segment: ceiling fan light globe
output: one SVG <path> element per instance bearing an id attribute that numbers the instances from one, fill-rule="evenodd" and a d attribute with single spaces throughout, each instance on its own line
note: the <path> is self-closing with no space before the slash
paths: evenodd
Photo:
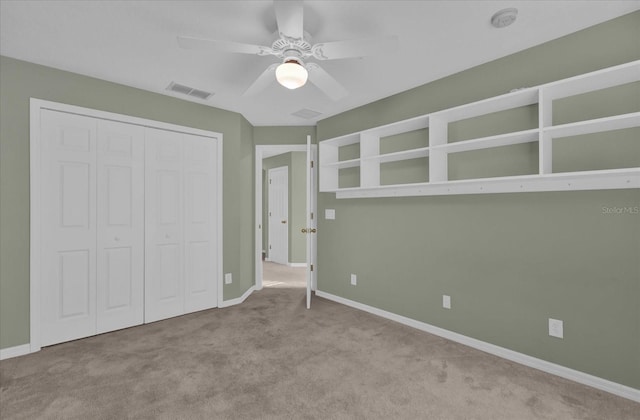
<path id="1" fill-rule="evenodd" d="M 308 78 L 308 72 L 301 64 L 294 62 L 286 62 L 279 65 L 276 70 L 276 79 L 281 85 L 289 89 L 296 89 L 305 85 Z"/>

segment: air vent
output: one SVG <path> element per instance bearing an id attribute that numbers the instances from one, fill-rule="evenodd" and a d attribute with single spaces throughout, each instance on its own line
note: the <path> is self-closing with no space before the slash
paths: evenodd
<path id="1" fill-rule="evenodd" d="M 315 110 L 306 109 L 302 109 L 300 110 L 295 112 L 291 114 L 291 115 L 306 119 L 311 119 L 323 114 L 321 112 L 313 111 Z"/>
<path id="2" fill-rule="evenodd" d="M 166 89 L 166 90 L 194 97 L 200 99 L 205 100 L 214 94 L 213 93 L 197 89 L 184 85 L 173 82 L 172 81 Z"/>

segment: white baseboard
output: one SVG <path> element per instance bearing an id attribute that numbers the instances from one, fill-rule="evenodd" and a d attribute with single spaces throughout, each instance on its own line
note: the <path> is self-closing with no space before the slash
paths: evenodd
<path id="1" fill-rule="evenodd" d="M 420 330 L 460 343 L 514 362 L 583 384 L 633 401 L 640 402 L 640 390 L 550 362 L 479 340 L 390 312 L 317 290 L 316 296 L 330 300 L 383 317 Z"/>
<path id="2" fill-rule="evenodd" d="M 29 343 L 21 345 L 8 348 L 0 349 L 0 360 L 3 360 L 24 355 L 31 353 L 31 347 Z"/>
<path id="3" fill-rule="evenodd" d="M 290 267 L 307 267 L 307 263 L 288 263 L 287 265 Z"/>
<path id="4" fill-rule="evenodd" d="M 223 308 L 240 304 L 246 300 L 256 288 L 255 285 L 249 288 L 242 296 L 237 298 L 223 301 L 222 302 L 219 306 L 219 308 Z"/>

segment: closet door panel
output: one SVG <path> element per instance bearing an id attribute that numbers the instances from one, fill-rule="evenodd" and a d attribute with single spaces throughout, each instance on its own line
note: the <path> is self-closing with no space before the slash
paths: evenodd
<path id="1" fill-rule="evenodd" d="M 180 135 L 173 132 L 147 128 L 145 143 L 146 147 L 145 162 L 145 249 L 145 323 L 184 314 L 184 287 L 183 198 L 183 146 Z"/>
<path id="2" fill-rule="evenodd" d="M 41 114 L 42 170 L 42 233 L 41 252 L 42 258 L 41 275 L 41 324 L 42 328 L 41 345 L 49 345 L 93 335 L 96 331 L 96 187 L 96 120 L 65 113 L 43 110 Z"/>
<path id="3" fill-rule="evenodd" d="M 217 275 L 218 267 L 216 241 L 216 227 L 218 207 L 216 186 L 217 140 L 193 135 L 183 135 L 185 152 L 184 166 L 185 188 L 185 257 L 186 261 L 185 278 L 185 312 L 191 312 L 211 308 L 217 306 Z"/>
<path id="4" fill-rule="evenodd" d="M 142 324 L 144 313 L 144 158 L 144 128 L 134 125 L 108 121 L 98 121 L 98 192 L 97 196 L 98 210 L 97 245 L 98 249 L 97 274 L 97 332 L 100 333 Z"/>

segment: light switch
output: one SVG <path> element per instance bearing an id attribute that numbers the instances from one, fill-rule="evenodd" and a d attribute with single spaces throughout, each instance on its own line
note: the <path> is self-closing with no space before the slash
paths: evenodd
<path id="1" fill-rule="evenodd" d="M 335 209 L 325 209 L 325 219 L 328 220 L 335 220 Z"/>
<path id="2" fill-rule="evenodd" d="M 225 273 L 224 278 L 225 284 L 231 284 L 232 282 L 232 273 Z"/>
<path id="3" fill-rule="evenodd" d="M 563 338 L 563 322 L 564 321 L 550 318 L 548 320 L 549 332 L 549 336 L 560 338 Z"/>

